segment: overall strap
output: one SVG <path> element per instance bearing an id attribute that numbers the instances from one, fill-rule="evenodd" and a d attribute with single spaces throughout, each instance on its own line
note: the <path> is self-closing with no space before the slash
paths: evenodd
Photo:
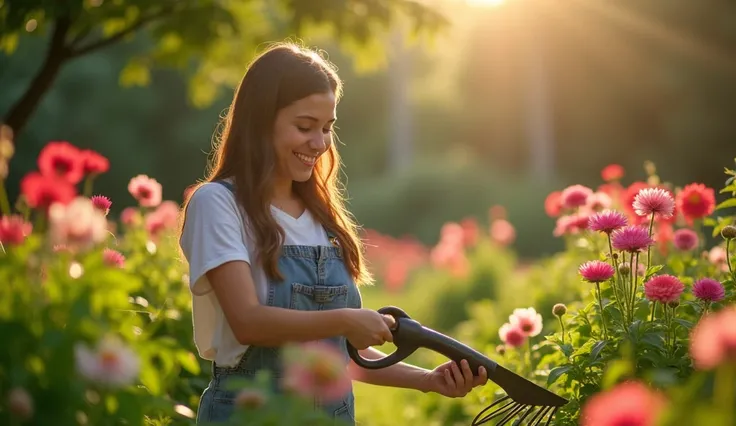
<path id="1" fill-rule="evenodd" d="M 234 194 L 235 192 L 235 188 L 233 184 L 227 181 L 223 180 L 218 180 L 213 182 L 216 183 L 220 184 L 224 186 Z"/>

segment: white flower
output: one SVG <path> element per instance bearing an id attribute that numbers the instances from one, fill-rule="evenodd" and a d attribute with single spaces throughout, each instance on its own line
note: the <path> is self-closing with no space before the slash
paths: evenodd
<path id="1" fill-rule="evenodd" d="M 95 208 L 91 200 L 84 197 L 77 197 L 67 205 L 55 203 L 49 208 L 50 237 L 52 245 L 64 245 L 82 250 L 86 249 L 104 240 L 107 235 L 107 220 L 104 213 Z"/>
<path id="2" fill-rule="evenodd" d="M 132 383 L 138 375 L 140 367 L 139 357 L 119 339 L 115 337 L 104 337 L 93 350 L 80 343 L 75 346 L 75 355 L 77 371 L 87 380 L 112 387 L 121 387 Z"/>

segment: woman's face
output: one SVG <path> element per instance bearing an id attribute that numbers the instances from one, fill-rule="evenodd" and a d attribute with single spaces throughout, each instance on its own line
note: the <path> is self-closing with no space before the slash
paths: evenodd
<path id="1" fill-rule="evenodd" d="M 320 156 L 328 150 L 332 142 L 332 130 L 336 115 L 336 99 L 332 92 L 314 94 L 299 100 L 280 110 L 276 116 L 274 132 L 274 141 L 277 163 L 277 174 L 279 179 L 302 182 L 309 179 Z"/>

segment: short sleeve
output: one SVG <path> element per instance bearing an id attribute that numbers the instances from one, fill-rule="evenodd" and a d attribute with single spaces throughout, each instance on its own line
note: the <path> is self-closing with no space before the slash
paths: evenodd
<path id="1" fill-rule="evenodd" d="M 182 234 L 179 243 L 189 265 L 190 287 L 193 294 L 202 295 L 211 291 L 211 287 L 205 275 L 208 271 L 230 261 L 241 261 L 250 262 L 250 257 L 245 242 L 244 219 L 232 193 L 225 186 L 215 183 L 206 183 L 196 190 L 187 206 Z"/>

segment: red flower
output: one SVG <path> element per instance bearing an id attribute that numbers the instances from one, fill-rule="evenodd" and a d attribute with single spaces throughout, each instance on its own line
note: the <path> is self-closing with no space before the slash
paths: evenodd
<path id="1" fill-rule="evenodd" d="M 84 167 L 83 158 L 79 149 L 68 142 L 64 141 L 55 141 L 47 144 L 41 151 L 38 158 L 38 166 L 41 174 L 48 176 L 55 176 L 67 181 L 72 184 L 77 184 L 84 178 Z"/>
<path id="2" fill-rule="evenodd" d="M 82 150 L 81 154 L 83 169 L 84 174 L 91 174 L 96 175 L 107 172 L 110 166 L 109 161 L 107 158 L 96 152 L 91 150 Z"/>
<path id="3" fill-rule="evenodd" d="M 557 217 L 560 215 L 562 207 L 561 200 L 561 191 L 554 191 L 547 196 L 545 200 L 544 206 L 546 214 L 550 217 Z"/>
<path id="4" fill-rule="evenodd" d="M 37 172 L 31 172 L 24 177 L 21 181 L 21 191 L 30 207 L 47 209 L 51 204 L 57 202 L 65 205 L 73 200 L 76 195 L 76 189 L 69 181 L 50 175 L 43 175 Z"/>
<path id="5" fill-rule="evenodd" d="M 689 223 L 694 219 L 706 217 L 713 213 L 715 206 L 715 197 L 714 190 L 705 186 L 704 184 L 693 183 L 684 187 L 677 196 L 677 207 Z"/>
<path id="6" fill-rule="evenodd" d="M 623 167 L 617 164 L 610 164 L 602 169 L 601 174 L 602 179 L 607 182 L 616 181 L 620 180 L 624 175 L 624 171 Z"/>
<path id="7" fill-rule="evenodd" d="M 31 234 L 32 230 L 32 224 L 25 221 L 22 216 L 16 215 L 6 216 L 0 217 L 0 243 L 7 245 L 17 245 L 22 244 L 27 236 Z"/>
<path id="8" fill-rule="evenodd" d="M 660 413 L 664 407 L 665 401 L 661 394 L 655 392 L 639 382 L 627 382 L 618 385 L 610 390 L 599 393 L 590 398 L 583 408 L 581 419 L 581 426 L 617 426 L 621 425 L 634 426 L 654 426 Z"/>

